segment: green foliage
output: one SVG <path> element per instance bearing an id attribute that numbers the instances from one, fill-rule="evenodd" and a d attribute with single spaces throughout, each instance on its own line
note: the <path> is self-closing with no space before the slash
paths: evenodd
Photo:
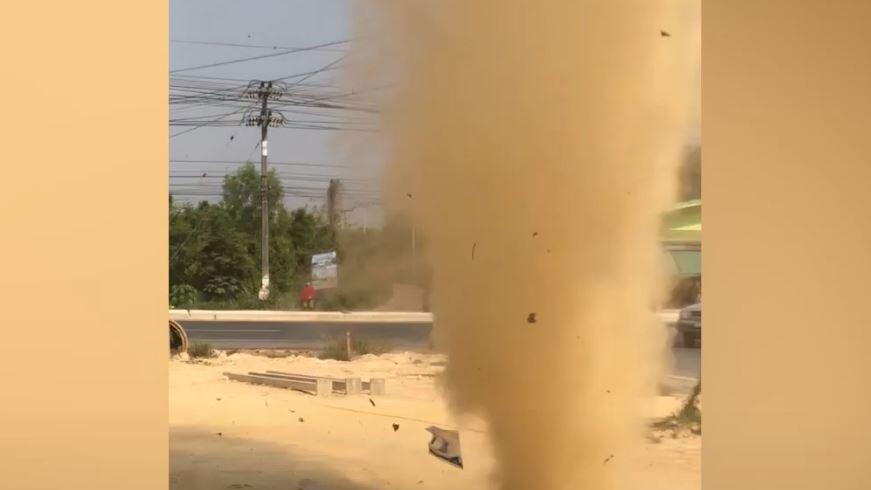
<path id="1" fill-rule="evenodd" d="M 393 217 L 382 230 L 341 230 L 338 234 L 321 214 L 307 208 L 288 210 L 283 203 L 283 189 L 275 170 L 269 172 L 270 277 L 271 293 L 268 300 L 261 301 L 256 297 L 260 285 L 261 237 L 260 171 L 251 164 L 246 164 L 224 179 L 222 197 L 219 203 L 178 203 L 169 196 L 169 253 L 170 303 L 177 306 L 223 309 L 294 309 L 299 307 L 299 291 L 310 277 L 310 261 L 313 254 L 336 249 L 340 266 L 339 289 L 318 292 L 318 309 L 347 310 L 376 307 L 388 298 L 395 282 L 411 282 L 414 276 L 419 284 L 427 282 L 427 271 L 418 264 L 416 274 L 412 274 L 410 247 L 411 228 L 409 221 Z M 417 244 L 418 259 L 424 255 L 426 241 L 419 234 Z"/>
<path id="2" fill-rule="evenodd" d="M 701 420 L 702 416 L 698 400 L 701 390 L 701 382 L 698 382 L 688 398 L 687 398 L 679 411 L 654 423 L 653 428 L 663 431 L 670 431 L 674 437 L 682 432 L 689 431 L 696 434 L 701 434 Z"/>
<path id="3" fill-rule="evenodd" d="M 380 355 L 384 353 L 388 350 L 384 345 L 374 344 L 366 340 L 352 337 L 352 351 L 358 355 L 365 355 L 367 354 Z"/>
<path id="4" fill-rule="evenodd" d="M 319 353 L 318 358 L 321 359 L 331 359 L 341 361 L 348 361 L 347 351 L 345 341 L 343 340 L 331 343 L 323 350 Z"/>
<path id="5" fill-rule="evenodd" d="M 318 359 L 330 359 L 342 361 L 348 361 L 346 338 L 342 337 L 328 344 L 326 348 L 319 353 Z M 351 347 L 352 355 L 364 355 L 368 354 L 379 355 L 387 351 L 386 347 L 374 345 L 363 339 L 352 336 L 351 343 Z"/>
<path id="6" fill-rule="evenodd" d="M 690 396 L 684 403 L 680 411 L 676 415 L 678 420 L 689 423 L 701 423 L 701 412 L 698 406 L 698 397 L 701 391 L 701 381 L 694 388 Z"/>
<path id="7" fill-rule="evenodd" d="M 170 304 L 175 307 L 187 307 L 196 303 L 198 296 L 198 292 L 193 286 L 186 284 L 180 284 L 178 285 L 174 285 L 170 287 Z"/>
<path id="8" fill-rule="evenodd" d="M 260 172 L 253 164 L 248 163 L 238 169 L 236 174 L 225 176 L 223 186 L 223 203 L 233 218 L 240 226 L 242 230 L 253 236 L 260 232 L 261 224 L 261 214 L 262 202 L 260 192 Z M 274 210 L 282 203 L 283 193 L 283 188 L 275 169 L 271 169 L 268 174 L 267 180 L 268 184 L 268 206 L 270 210 Z M 270 212 L 270 225 L 274 217 L 274 213 Z"/>
<path id="9" fill-rule="evenodd" d="M 334 249 L 333 233 L 319 217 L 307 209 L 298 209 L 290 213 L 284 206 L 282 185 L 274 170 L 269 173 L 270 245 L 270 277 L 271 293 L 269 301 L 262 302 L 255 298 L 260 285 L 261 230 L 260 172 L 250 163 L 224 178 L 222 202 L 214 204 L 203 201 L 196 205 L 176 203 L 170 195 L 169 244 L 169 271 L 171 291 L 184 292 L 182 299 L 171 295 L 171 304 L 206 306 L 218 308 L 260 308 L 281 307 L 288 310 L 297 303 L 289 300 L 308 274 L 311 253 Z M 196 291 L 203 293 L 197 298 Z"/>
<path id="10" fill-rule="evenodd" d="M 195 343 L 188 347 L 188 354 L 192 359 L 197 358 L 209 358 L 214 356 L 214 351 L 210 344 L 204 343 Z"/>
<path id="11" fill-rule="evenodd" d="M 226 276 L 216 276 L 207 280 L 206 284 L 203 288 L 204 294 L 211 299 L 221 301 L 233 300 L 239 296 L 244 290 L 240 282 L 237 278 Z"/>

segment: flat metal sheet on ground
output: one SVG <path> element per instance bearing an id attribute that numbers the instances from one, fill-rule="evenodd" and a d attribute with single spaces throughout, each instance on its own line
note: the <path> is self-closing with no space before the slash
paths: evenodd
<path id="1" fill-rule="evenodd" d="M 432 434 L 432 438 L 429 444 L 429 452 L 438 458 L 460 468 L 463 468 L 463 462 L 462 458 L 458 431 L 448 430 L 443 429 L 433 426 L 429 426 L 426 430 Z"/>

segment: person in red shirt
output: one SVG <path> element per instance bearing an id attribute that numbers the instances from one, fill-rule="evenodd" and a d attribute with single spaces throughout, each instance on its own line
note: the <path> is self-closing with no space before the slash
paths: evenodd
<path id="1" fill-rule="evenodd" d="M 311 282 L 307 282 L 305 286 L 301 289 L 300 298 L 302 306 L 305 309 L 313 310 L 316 296 L 316 291 Z"/>

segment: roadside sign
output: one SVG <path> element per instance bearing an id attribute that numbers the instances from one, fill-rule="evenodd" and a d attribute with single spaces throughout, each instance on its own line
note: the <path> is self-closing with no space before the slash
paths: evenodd
<path id="1" fill-rule="evenodd" d="M 323 289 L 336 288 L 338 283 L 337 270 L 337 258 L 335 251 L 312 255 L 311 262 L 312 285 L 316 289 Z"/>

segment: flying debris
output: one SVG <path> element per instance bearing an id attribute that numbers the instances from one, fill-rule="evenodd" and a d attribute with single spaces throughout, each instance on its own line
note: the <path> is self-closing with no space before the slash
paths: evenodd
<path id="1" fill-rule="evenodd" d="M 426 430 L 432 434 L 433 436 L 429 444 L 429 452 L 436 457 L 462 469 L 463 465 L 460 446 L 459 431 L 446 430 L 433 426 L 429 426 Z"/>

